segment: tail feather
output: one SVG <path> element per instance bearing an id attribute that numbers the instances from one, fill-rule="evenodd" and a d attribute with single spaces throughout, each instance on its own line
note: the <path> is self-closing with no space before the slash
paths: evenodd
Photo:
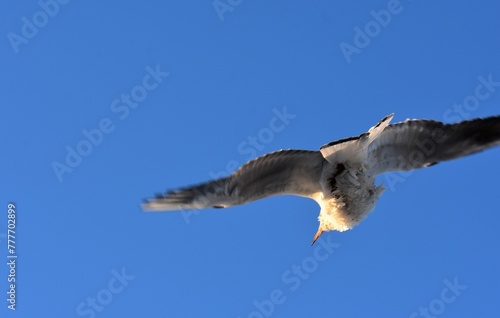
<path id="1" fill-rule="evenodd" d="M 344 162 L 348 160 L 361 162 L 366 156 L 365 151 L 368 145 L 378 138 L 379 136 L 389 124 L 394 115 L 393 113 L 386 116 L 382 119 L 374 126 L 370 128 L 368 132 L 355 137 L 346 138 L 331 142 L 322 146 L 320 149 L 321 153 L 326 160 L 332 164 L 336 164 L 339 162 Z"/>

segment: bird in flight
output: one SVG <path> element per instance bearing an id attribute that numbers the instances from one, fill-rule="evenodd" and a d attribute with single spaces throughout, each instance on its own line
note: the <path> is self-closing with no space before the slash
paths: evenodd
<path id="1" fill-rule="evenodd" d="M 403 171 L 427 167 L 438 163 L 472 154 L 500 144 L 500 116 L 467 120 L 452 124 L 447 124 L 432 120 L 408 120 L 390 125 L 392 114 L 385 117 L 369 130 L 361 135 L 331 142 L 322 146 L 318 151 L 289 149 L 271 152 L 246 163 L 229 176 L 197 185 L 170 191 L 150 199 L 146 199 L 142 207 L 144 211 L 167 211 L 201 209 L 210 207 L 223 208 L 244 204 L 260 199 L 276 195 L 295 195 L 310 198 L 316 201 L 320 206 L 319 227 L 311 245 L 326 231 L 346 231 L 359 224 L 374 208 L 384 189 L 383 185 L 375 185 L 375 177 L 386 172 Z"/>

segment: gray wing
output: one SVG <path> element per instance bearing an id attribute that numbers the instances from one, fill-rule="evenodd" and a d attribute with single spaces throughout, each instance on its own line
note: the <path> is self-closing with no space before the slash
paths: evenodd
<path id="1" fill-rule="evenodd" d="M 409 120 L 386 127 L 379 137 L 368 147 L 368 161 L 373 175 L 391 171 L 402 171 L 425 167 L 444 161 L 453 159 L 475 153 L 500 144 L 500 116 L 485 118 L 481 118 L 459 122 L 454 124 L 445 124 L 441 122 L 429 120 Z"/>
<path id="2" fill-rule="evenodd" d="M 220 208 L 243 204 L 266 197 L 284 194 L 291 194 L 307 197 L 321 190 L 319 182 L 324 160 L 319 151 L 294 150 L 280 150 L 257 158 L 245 164 L 228 177 L 181 189 L 167 192 L 159 195 L 152 199 L 147 199 L 142 206 L 143 210 L 156 211 L 167 211 L 191 209 L 200 209 L 210 207 Z"/>

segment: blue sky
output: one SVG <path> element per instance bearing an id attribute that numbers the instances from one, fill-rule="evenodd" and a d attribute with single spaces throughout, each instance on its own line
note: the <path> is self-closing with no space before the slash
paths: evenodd
<path id="1" fill-rule="evenodd" d="M 407 174 L 394 174 L 378 178 L 389 187 L 372 214 L 354 230 L 342 233 L 328 232 L 311 248 L 310 243 L 317 229 L 319 208 L 314 201 L 292 196 L 275 197 L 239 207 L 190 213 L 143 214 L 139 207 L 141 200 L 163 190 L 197 183 L 228 173 L 252 157 L 283 148 L 316 149 L 326 142 L 363 133 L 384 116 L 395 112 L 395 122 L 411 118 L 431 118 L 448 122 L 500 114 L 500 26 L 498 1 L 371 1 L 357 5 L 350 1 L 151 1 L 91 2 L 43 0 L 2 3 L 0 12 L 2 88 L 2 185 L 0 229 L 0 289 L 3 293 L 0 311 L 2 317 L 299 317 L 311 316 L 362 317 L 484 317 L 496 314 L 500 282 L 498 183 L 500 148 Z M 16 205 L 16 311 L 8 310 L 7 207 L 11 201 Z"/>

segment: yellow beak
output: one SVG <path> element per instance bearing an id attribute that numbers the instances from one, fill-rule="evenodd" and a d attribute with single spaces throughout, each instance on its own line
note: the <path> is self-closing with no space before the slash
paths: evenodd
<path id="1" fill-rule="evenodd" d="M 321 235 L 323 232 L 323 231 L 320 226 L 315 236 L 314 237 L 312 242 L 311 245 L 312 246 Z"/>

